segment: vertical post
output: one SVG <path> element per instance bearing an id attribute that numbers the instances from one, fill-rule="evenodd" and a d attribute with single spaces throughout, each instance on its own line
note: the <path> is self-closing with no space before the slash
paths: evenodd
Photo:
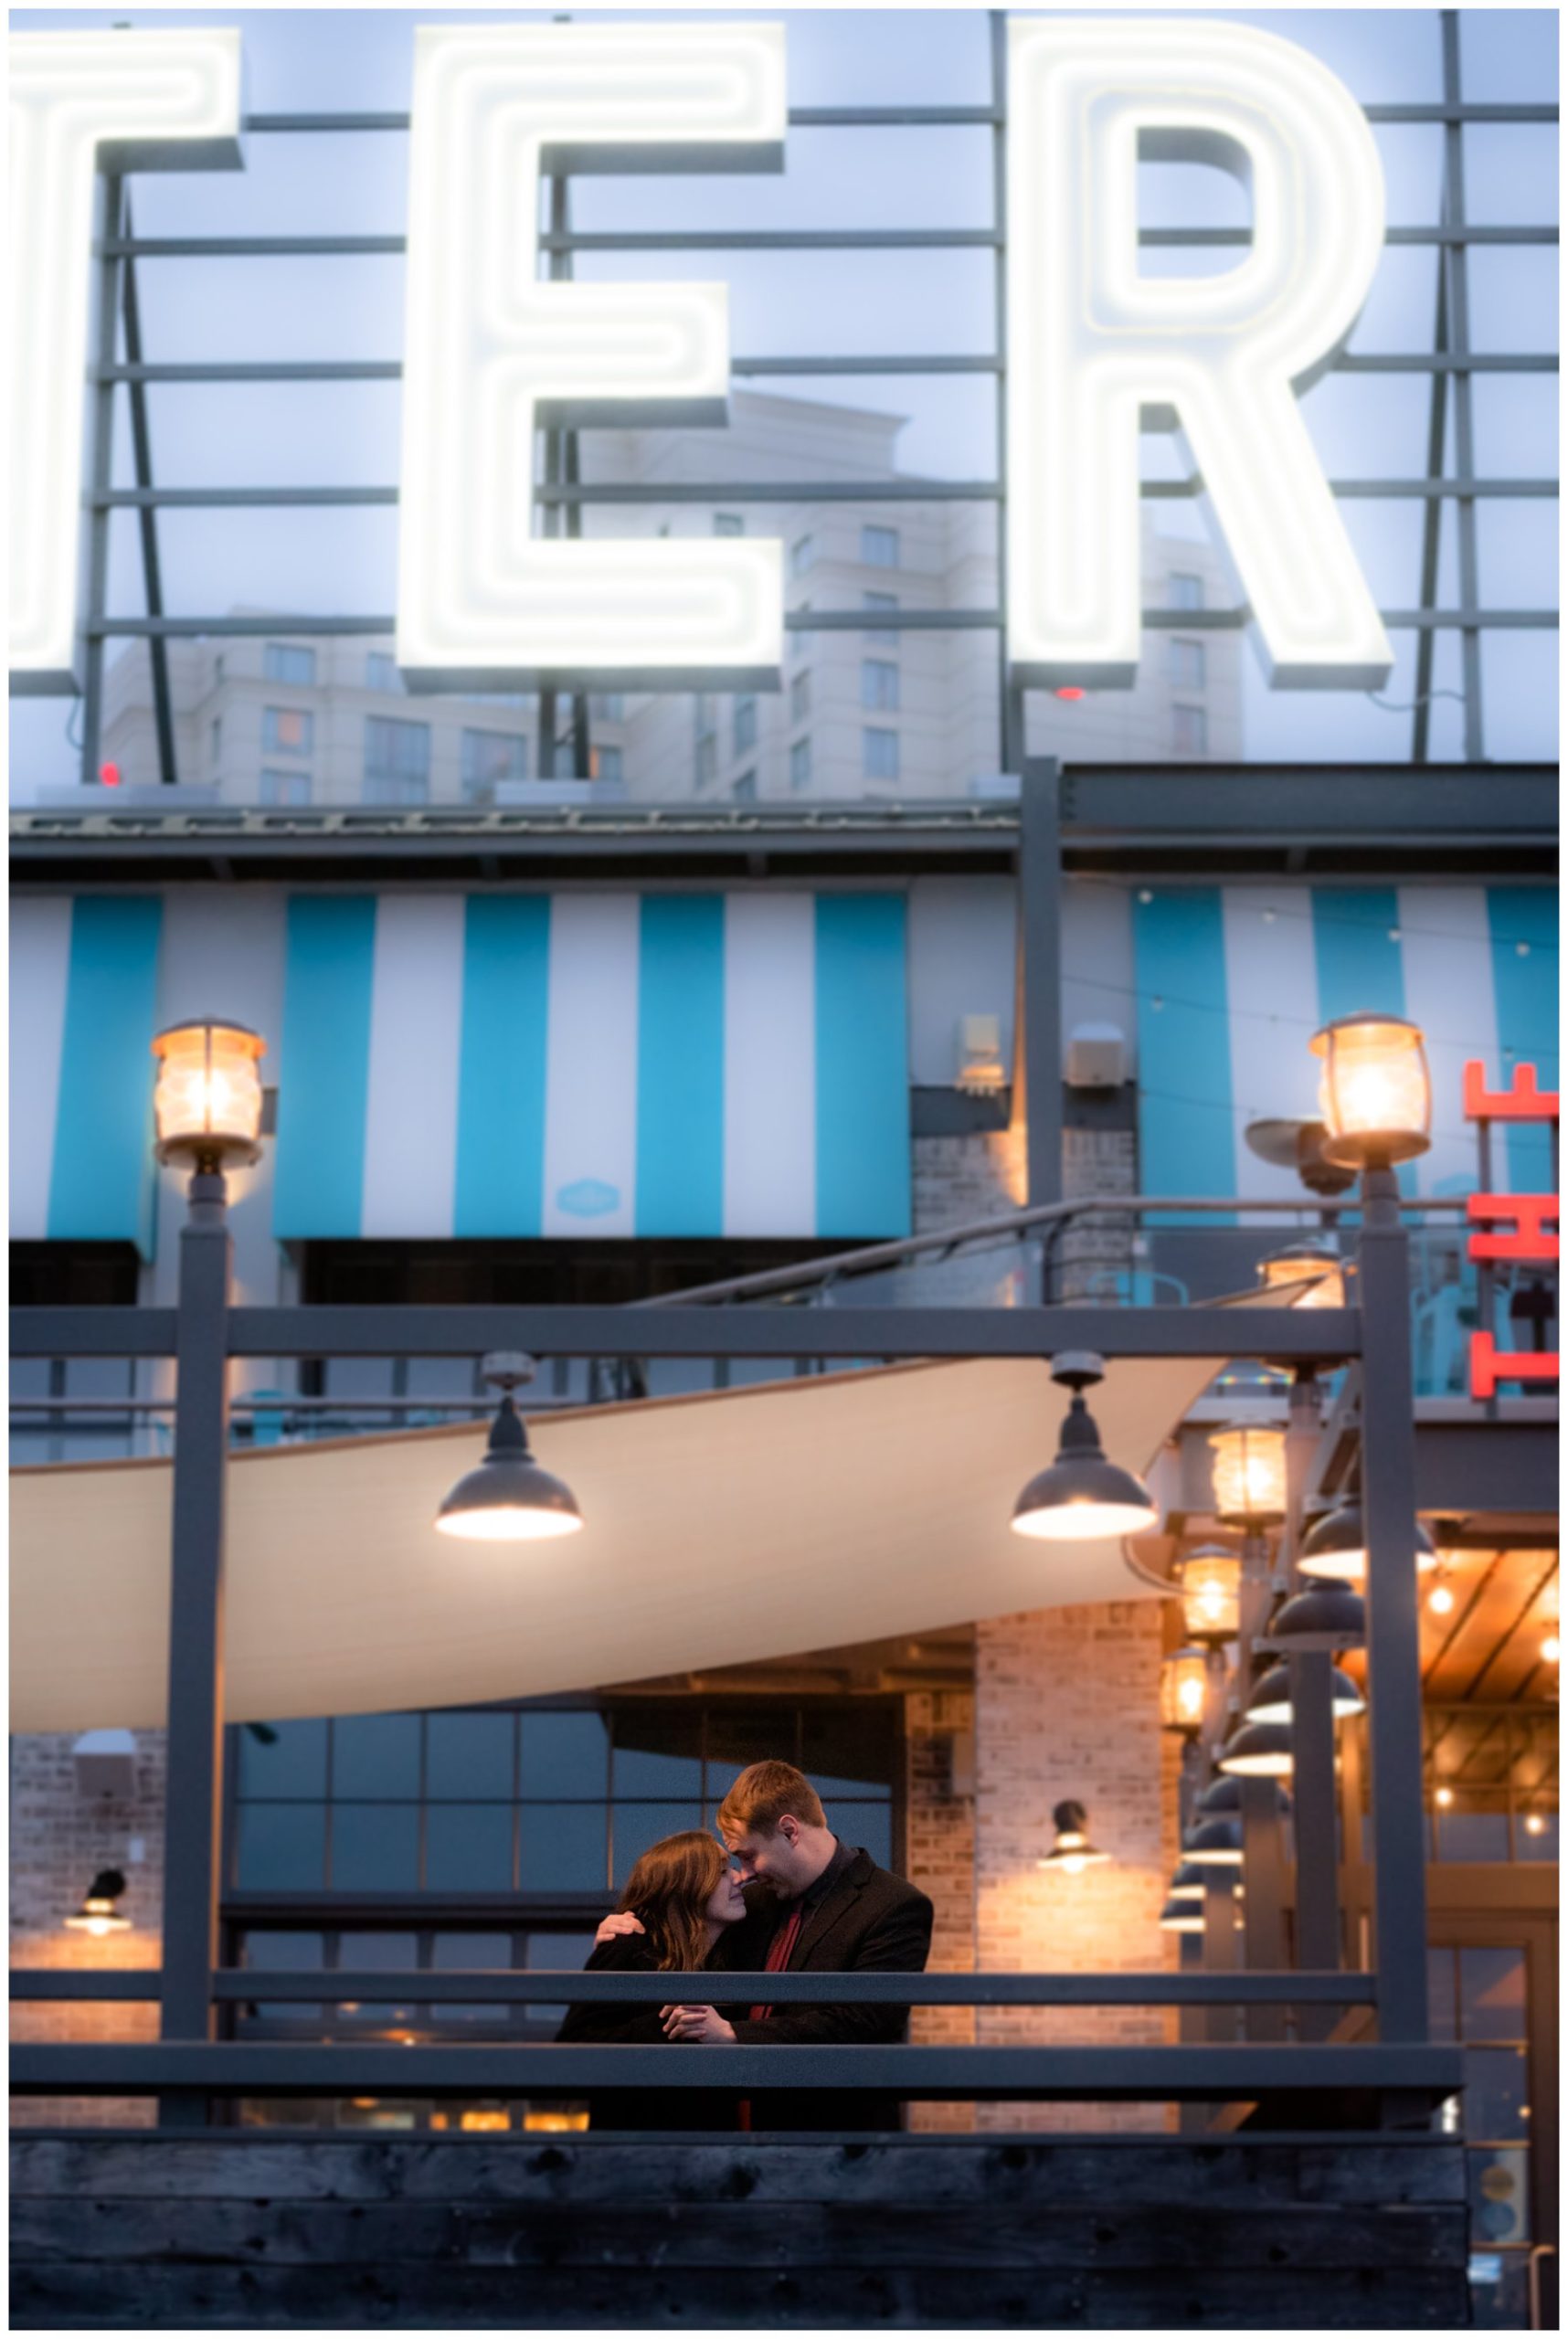
<path id="1" fill-rule="evenodd" d="M 1044 759 L 1025 770 L 1022 785 L 1018 922 L 1022 1042 L 1015 1041 L 1015 1055 L 1022 1067 L 1025 1095 L 1028 1206 L 1033 1207 L 1061 1200 L 1063 1180 L 1060 927 L 1061 855 L 1057 767 L 1054 759 Z"/>
<path id="2" fill-rule="evenodd" d="M 1340 1963 L 1338 1825 L 1335 1797 L 1335 1737 L 1331 1700 L 1332 1660 L 1327 1653 L 1311 1652 L 1288 1658 L 1293 1723 L 1296 1881 L 1296 1963 L 1308 1971 L 1336 1971 Z M 1292 1384 L 1286 1450 L 1288 1507 L 1282 1556 L 1293 1570 L 1299 1541 L 1302 1501 L 1321 1428 L 1317 1381 L 1309 1374 L 1299 1375 Z M 1326 2037 L 1336 2022 L 1334 2008 L 1314 2006 L 1299 2008 L 1298 2027 L 1302 2037 Z"/>
<path id="3" fill-rule="evenodd" d="M 1009 214 L 1007 165 L 1008 112 L 1007 11 L 996 8 L 989 12 L 992 120 L 992 207 L 995 241 L 993 270 L 996 473 L 1000 493 L 995 506 L 998 632 L 999 749 L 1001 772 L 1022 774 L 1026 754 L 1022 693 L 1011 685 L 1009 669 L 1009 566 L 1007 544 L 1009 482 L 1008 375 L 1009 311 L 1007 277 Z"/>
<path id="4" fill-rule="evenodd" d="M 1435 631 L 1425 628 L 1417 635 L 1412 751 L 1412 762 L 1421 763 L 1429 759 L 1431 704 L 1436 639 Z M 1436 493 L 1428 498 L 1423 516 L 1423 539 L 1417 608 L 1427 610 L 1436 606 L 1444 498 Z M 1432 376 L 1428 424 L 1426 478 L 1436 485 L 1445 478 L 1447 376 L 1439 365 Z M 1444 249 L 1440 246 L 1437 257 L 1437 288 L 1433 354 L 1440 360 L 1448 354 L 1447 278 Z M 1447 219 L 1447 204 L 1446 188 L 1441 216 Z"/>
<path id="5" fill-rule="evenodd" d="M 1243 1910 L 1243 1962 L 1250 1971 L 1279 1971 L 1285 1964 L 1283 1928 L 1284 1864 L 1277 1784 L 1272 1777 L 1244 1777 L 1239 1781 L 1245 1895 Z M 1243 1541 L 1236 1693 L 1242 1713 L 1256 1671 L 1255 1643 L 1266 1622 L 1271 1596 L 1267 1546 L 1261 1530 L 1248 1527 Z M 1245 2029 L 1250 2040 L 1277 2040 L 1285 2037 L 1285 2008 L 1277 2005 L 1248 2007 Z"/>
<path id="6" fill-rule="evenodd" d="M 1471 623 L 1462 630 L 1465 759 L 1477 764 L 1484 758 L 1483 737 L 1480 630 Z M 1464 361 L 1470 354 L 1467 247 L 1461 242 L 1443 246 L 1441 261 L 1447 280 L 1450 347 L 1455 357 Z M 1480 606 L 1476 504 L 1472 495 L 1461 493 L 1457 500 L 1459 591 L 1462 608 L 1472 612 Z M 1464 163 L 1464 127 L 1452 118 L 1445 125 L 1445 224 L 1460 231 L 1467 224 Z M 1454 375 L 1455 462 L 1461 481 L 1473 481 L 1476 472 L 1472 378 L 1466 369 Z M 1462 103 L 1459 14 L 1453 8 L 1440 12 L 1445 105 L 1455 110 Z"/>
<path id="7" fill-rule="evenodd" d="M 1379 2036 L 1386 2043 L 1424 2041 L 1427 2036 L 1425 1872 L 1423 1817 L 1422 1723 L 1416 1571 L 1414 1564 L 1415 1489 L 1407 1247 L 1393 1171 L 1379 1167 L 1365 1171 L 1359 1278 L 1362 1369 L 1361 1501 L 1366 1538 L 1369 1729 Z"/>
<path id="8" fill-rule="evenodd" d="M 224 1532 L 229 1376 L 227 1345 L 231 1264 L 224 1177 L 217 1170 L 197 1169 L 189 1184 L 189 1215 L 181 1233 L 176 1331 L 176 1397 L 173 1492 L 161 2036 L 165 2039 L 205 2039 L 210 2036 L 219 1878 L 223 1707 Z M 204 2124 L 202 2100 L 170 2098 L 160 2105 L 161 2125 Z"/>
<path id="9" fill-rule="evenodd" d="M 1206 1868 L 1203 1903 L 1202 1963 L 1206 1972 L 1234 1973 L 1238 1962 L 1234 1879 L 1237 1871 L 1223 1867 Z M 1208 2008 L 1207 2036 L 1214 2043 L 1234 2043 L 1239 2036 L 1238 2009 L 1230 2004 Z"/>
<path id="10" fill-rule="evenodd" d="M 166 640 L 154 635 L 148 643 L 161 784 L 173 786 L 178 781 Z M 133 378 L 128 386 L 135 483 L 141 490 L 151 491 L 154 483 L 146 385 Z M 164 614 L 156 508 L 149 503 L 139 509 L 138 519 L 147 616 L 156 618 Z M 134 261 L 127 256 L 122 263 L 122 304 L 126 361 L 132 368 L 143 362 L 143 346 Z M 123 196 L 123 232 L 128 240 L 133 234 L 129 193 Z"/>
<path id="11" fill-rule="evenodd" d="M 96 783 L 101 740 L 104 640 L 96 630 L 107 611 L 111 514 L 104 501 L 112 483 L 113 432 L 113 383 L 106 377 L 115 360 L 120 262 L 103 249 L 98 261 L 90 469 L 90 504 L 87 555 L 87 636 L 84 657 L 80 775 L 82 785 Z M 122 230 L 122 179 L 116 174 L 103 176 L 101 210 L 102 247 L 118 240 Z"/>
<path id="12" fill-rule="evenodd" d="M 552 687 L 540 689 L 537 698 L 537 776 L 542 781 L 556 777 L 556 753 L 557 693 Z M 545 478 L 547 484 L 561 484 L 566 471 L 566 433 L 554 426 L 545 431 Z M 549 177 L 549 232 L 553 238 L 567 232 L 567 178 L 557 174 Z M 546 264 L 548 280 L 564 280 L 570 273 L 569 256 L 552 248 Z M 545 507 L 544 533 L 549 536 L 562 533 L 559 505 L 550 504 Z"/>

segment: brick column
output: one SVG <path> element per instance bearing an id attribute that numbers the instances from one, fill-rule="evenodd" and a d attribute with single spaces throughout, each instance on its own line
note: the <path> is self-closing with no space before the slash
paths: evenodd
<path id="1" fill-rule="evenodd" d="M 975 1805 L 973 1788 L 974 1697 L 968 1689 L 910 1693 L 905 1700 L 906 1763 L 906 1875 L 933 1900 L 936 1913 L 927 1972 L 960 1974 L 974 1970 Z M 974 2009 L 955 2006 L 915 2008 L 909 2030 L 913 2044 L 974 2044 Z M 920 2132 L 968 2132 L 974 2126 L 972 2105 L 927 2102 L 909 2106 L 908 2127 Z"/>

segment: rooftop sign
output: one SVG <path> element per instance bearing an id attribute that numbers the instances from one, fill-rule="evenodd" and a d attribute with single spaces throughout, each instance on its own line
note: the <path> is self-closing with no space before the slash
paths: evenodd
<path id="1" fill-rule="evenodd" d="M 1008 663 L 1018 684 L 1131 686 L 1139 659 L 1139 432 L 1155 426 L 1186 436 L 1271 681 L 1281 687 L 1376 688 L 1392 670 L 1389 642 L 1296 402 L 1347 338 L 1371 283 L 1384 236 L 1382 170 L 1367 120 L 1340 80 L 1300 48 L 1249 26 L 1210 19 L 1015 18 L 1009 24 Z M 549 539 L 535 532 L 535 447 L 539 428 L 723 423 L 729 379 L 726 291 L 722 284 L 571 284 L 539 278 L 538 180 L 553 173 L 781 169 L 786 129 L 784 28 L 762 21 L 524 25 L 490 22 L 417 29 L 411 137 L 397 623 L 397 659 L 412 689 L 779 687 L 783 640 L 781 545 L 776 539 Z M 235 166 L 241 161 L 238 32 L 190 30 L 13 35 L 12 684 L 54 694 L 79 687 L 83 420 L 95 347 L 89 319 L 94 172 Z M 1240 264 L 1218 275 L 1147 278 L 1138 269 L 1137 171 L 1140 159 L 1218 163 L 1250 188 L 1253 236 Z"/>

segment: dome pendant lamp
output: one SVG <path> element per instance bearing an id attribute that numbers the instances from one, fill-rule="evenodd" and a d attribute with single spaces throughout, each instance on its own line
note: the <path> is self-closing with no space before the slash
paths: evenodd
<path id="1" fill-rule="evenodd" d="M 1031 1479 L 1018 1498 L 1011 1525 L 1015 1533 L 1044 1540 L 1107 1540 L 1142 1532 L 1158 1526 L 1160 1514 L 1148 1487 L 1137 1476 L 1108 1460 L 1101 1447 L 1098 1430 L 1087 1409 L 1082 1392 L 1104 1380 L 1104 1360 L 1088 1352 L 1067 1352 L 1052 1360 L 1052 1380 L 1073 1392 L 1054 1462 Z"/>
<path id="2" fill-rule="evenodd" d="M 482 1368 L 485 1381 L 503 1391 L 482 1461 L 456 1482 L 441 1502 L 434 1524 L 440 1532 L 463 1540 L 519 1541 L 556 1538 L 580 1530 L 584 1523 L 575 1496 L 564 1482 L 541 1467 L 529 1447 L 525 1425 L 514 1404 L 511 1390 L 533 1377 L 533 1360 L 510 1352 L 486 1356 Z"/>

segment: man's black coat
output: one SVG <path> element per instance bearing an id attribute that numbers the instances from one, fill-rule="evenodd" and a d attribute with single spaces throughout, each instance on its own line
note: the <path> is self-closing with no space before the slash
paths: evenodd
<path id="1" fill-rule="evenodd" d="M 807 1910 L 786 1970 L 853 1973 L 923 1971 L 928 1955 L 934 1912 L 930 1900 L 907 1881 L 876 1866 L 866 1850 L 859 1849 L 816 1908 Z M 734 2020 L 737 2041 L 743 2044 L 895 2044 L 907 2037 L 908 2006 L 864 2003 L 847 2006 L 782 2005 L 765 2021 Z M 751 2125 L 754 2130 L 896 2130 L 901 2123 L 898 2098 L 859 2091 L 779 2090 L 752 2098 Z M 715 1948 L 713 1963 L 730 1972 L 764 1970 L 769 1942 L 790 1910 L 758 1884 L 747 1889 L 747 1917 L 727 1929 Z M 724 2048 L 700 2048 L 721 2066 Z"/>

